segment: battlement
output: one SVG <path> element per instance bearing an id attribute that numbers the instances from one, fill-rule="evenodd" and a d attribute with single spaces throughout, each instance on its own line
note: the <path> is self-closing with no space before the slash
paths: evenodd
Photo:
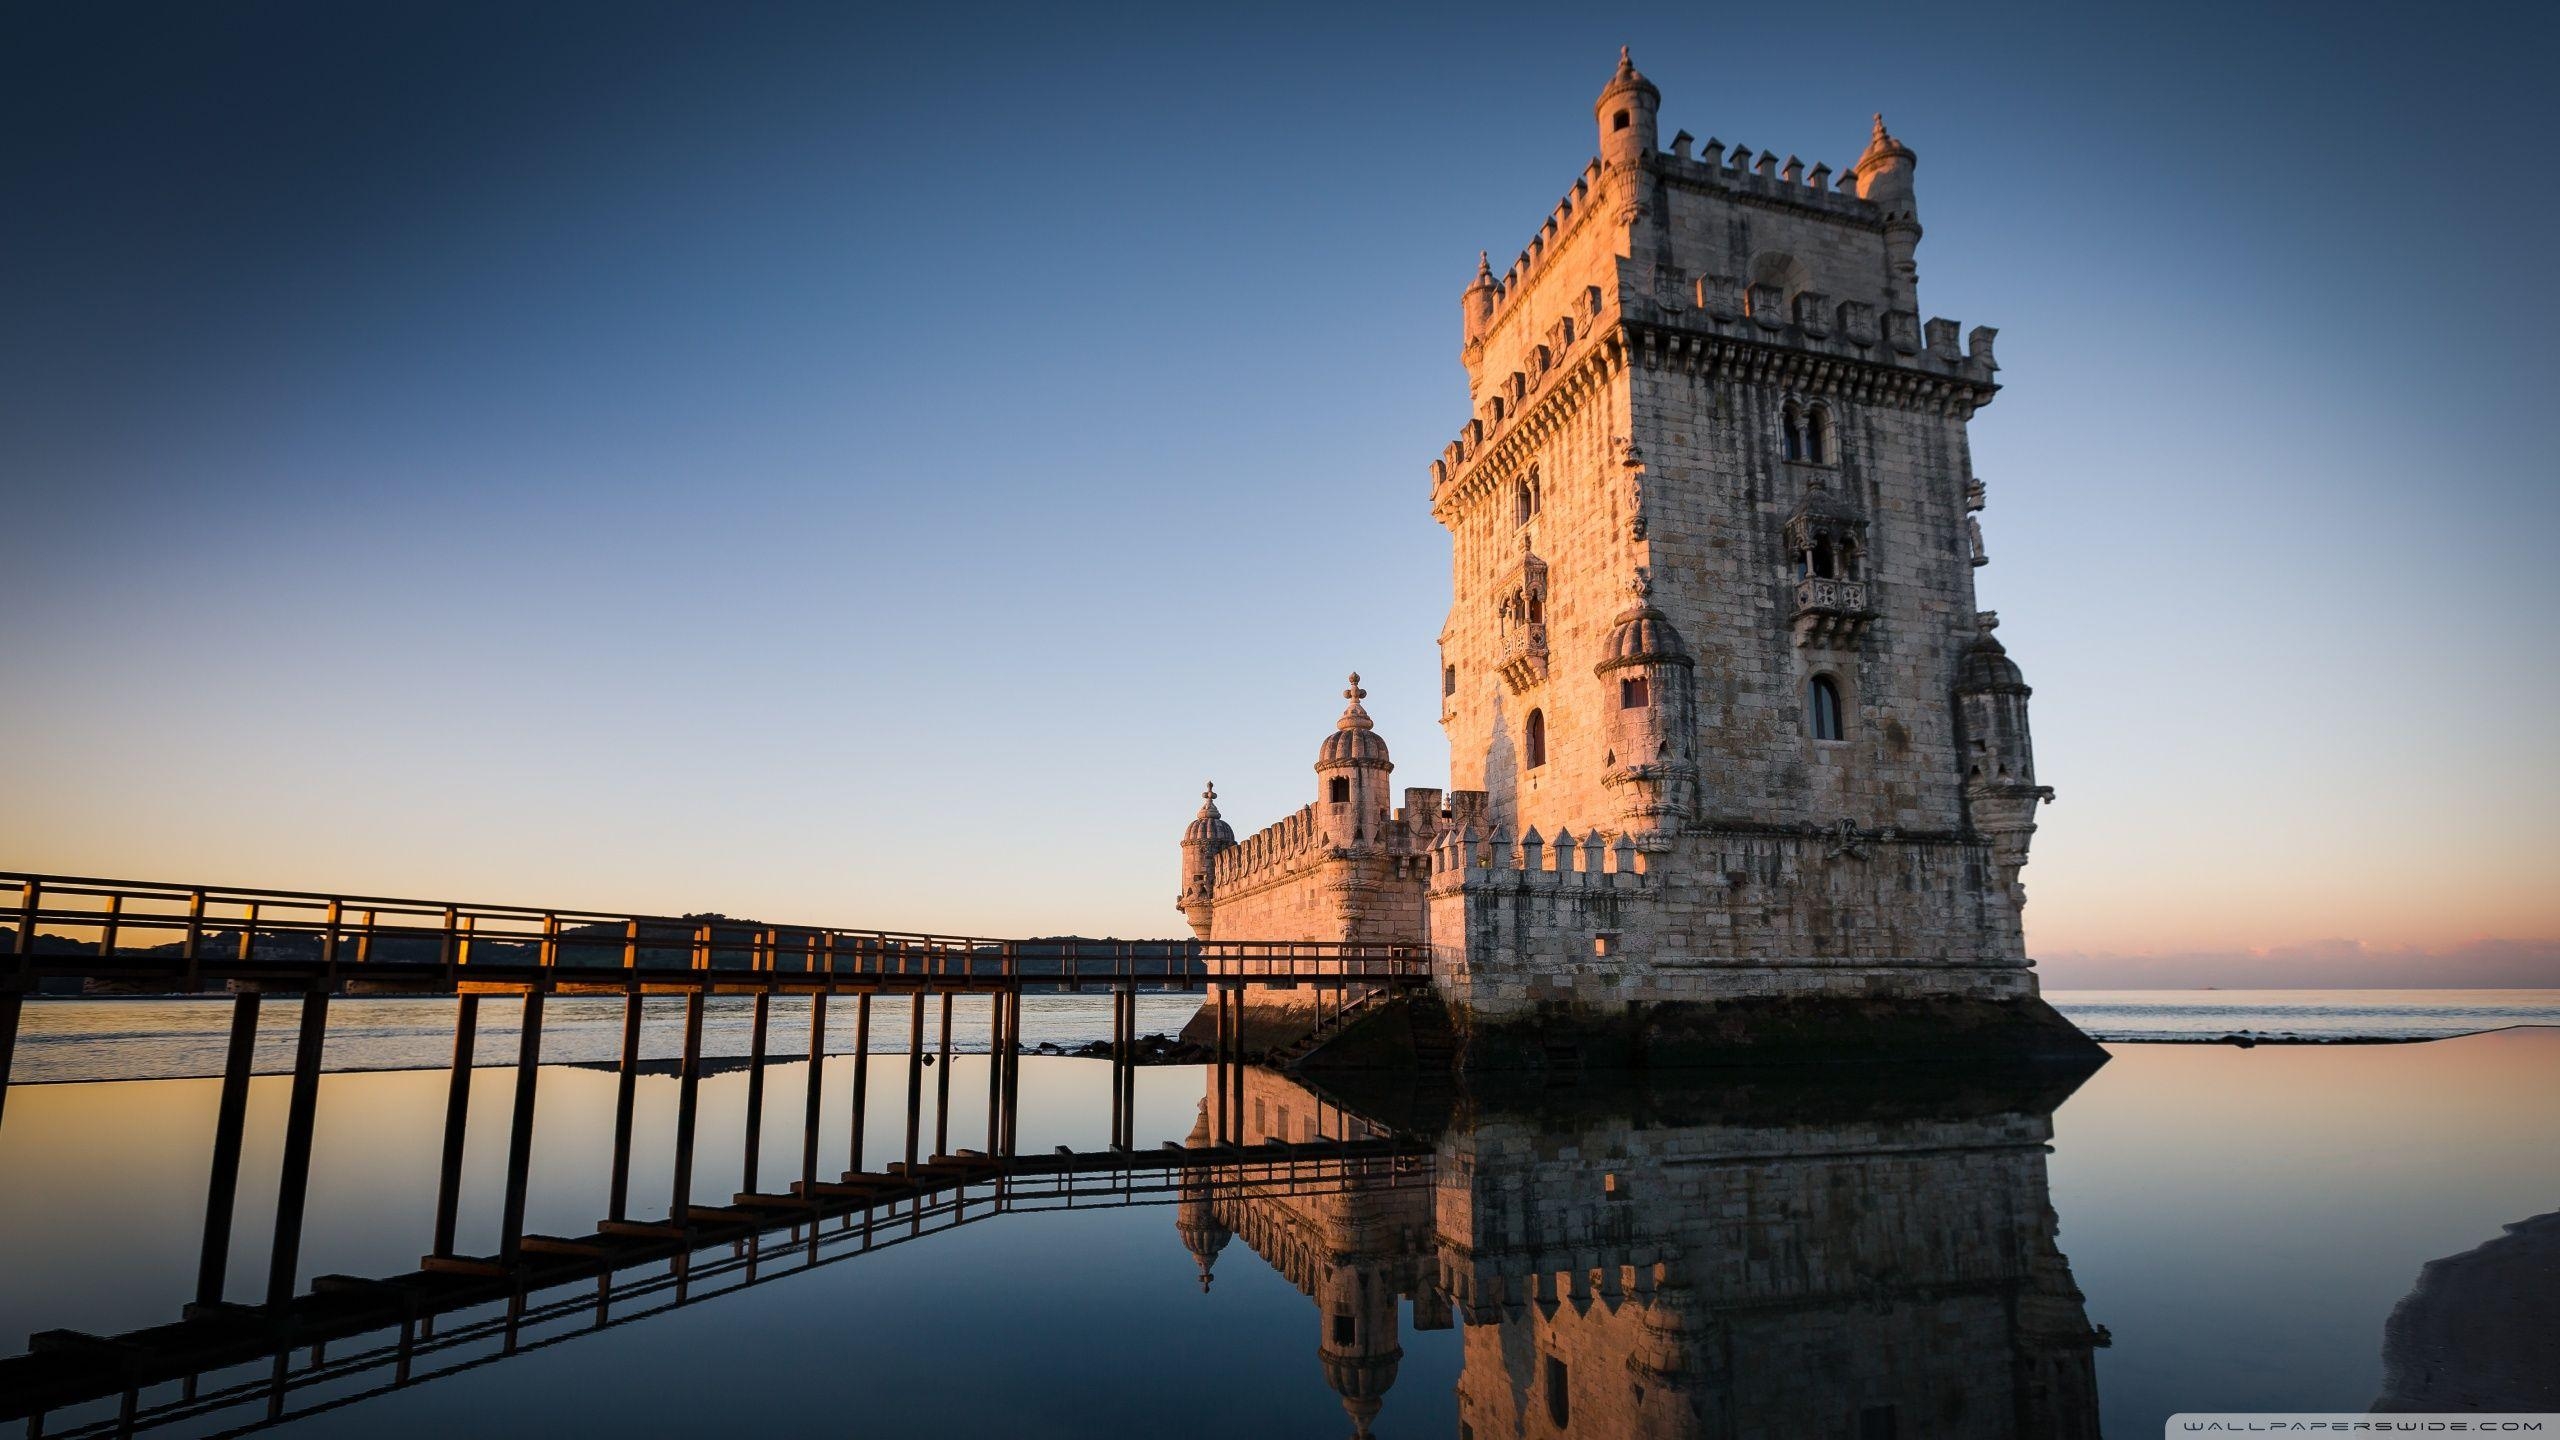
<path id="1" fill-rule="evenodd" d="M 1436 894 L 1461 889 L 1637 890 L 1649 884 L 1642 854 L 1623 832 L 1613 842 L 1596 826 L 1578 839 L 1568 830 L 1561 830 L 1550 840 L 1533 827 L 1515 839 L 1499 828 L 1488 837 L 1471 826 L 1443 828 L 1432 838 L 1432 891 Z"/>
<path id="2" fill-rule="evenodd" d="M 1310 804 L 1219 852 L 1212 861 L 1212 880 L 1218 888 L 1241 884 L 1265 870 L 1285 868 L 1323 848 L 1323 831 L 1315 802 Z"/>
<path id="3" fill-rule="evenodd" d="M 1596 157 L 1590 161 L 1507 271 L 1494 279 L 1495 301 L 1485 327 L 1488 331 L 1500 325 L 1550 253 L 1561 249 L 1563 242 L 1578 220 L 1592 213 L 1595 187 L 1602 177 L 1601 162 Z"/>
<path id="4" fill-rule="evenodd" d="M 1791 153 L 1782 162 L 1774 151 L 1755 152 L 1746 146 L 1727 147 L 1712 137 L 1692 156 L 1689 136 L 1684 132 L 1675 137 L 1669 149 L 1654 156 L 1654 166 L 1665 178 L 1704 188 L 1727 191 L 1736 196 L 1793 206 L 1860 225 L 1880 225 L 1884 218 L 1883 208 L 1859 194 L 1853 170 L 1834 173 L 1828 163 L 1816 162 L 1809 169 Z"/>

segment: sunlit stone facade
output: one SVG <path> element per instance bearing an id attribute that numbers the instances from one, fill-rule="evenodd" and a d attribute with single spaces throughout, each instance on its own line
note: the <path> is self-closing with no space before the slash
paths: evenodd
<path id="1" fill-rule="evenodd" d="M 1430 509 L 1452 536 L 1452 604 L 1440 635 L 1442 718 L 1453 756 L 1449 788 L 1388 807 L 1383 768 L 1338 786 L 1320 760 L 1317 803 L 1239 846 L 1185 843 L 1184 908 L 1203 937 L 1392 940 L 1430 944 L 1439 993 L 1478 1057 L 1545 1049 L 1553 1032 L 1616 1037 L 1636 1056 L 1730 1045 L 1743 1019 L 1780 1010 L 1874 1033 L 1954 1016 L 1965 1031 L 2070 1032 L 2038 999 L 2020 928 L 2021 872 L 2043 800 L 2030 757 L 2026 686 L 1974 601 L 1983 485 L 1973 473 L 1966 425 L 1996 393 L 1993 330 L 1920 317 L 1913 152 L 1877 120 L 1865 150 L 1846 171 L 1657 132 L 1658 91 L 1624 59 L 1595 106 L 1601 152 L 1503 273 L 1482 262 L 1462 298 L 1462 350 L 1473 416 L 1431 468 Z"/>

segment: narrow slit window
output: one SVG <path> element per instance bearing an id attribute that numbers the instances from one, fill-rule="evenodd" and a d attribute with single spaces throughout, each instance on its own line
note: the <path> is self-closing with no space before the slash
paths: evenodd
<path id="1" fill-rule="evenodd" d="M 1524 725 L 1524 756 L 1526 768 L 1536 769 L 1546 764 L 1546 725 L 1542 710 L 1534 709 L 1529 712 Z"/>
<path id="2" fill-rule="evenodd" d="M 1546 1406 L 1551 1422 L 1560 1430 L 1570 1425 L 1570 1406 L 1567 1365 L 1564 1361 L 1551 1355 L 1545 1358 L 1544 1373 L 1544 1385 Z"/>

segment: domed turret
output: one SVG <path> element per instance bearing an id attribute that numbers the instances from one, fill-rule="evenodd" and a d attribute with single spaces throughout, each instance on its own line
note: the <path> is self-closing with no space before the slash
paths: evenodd
<path id="1" fill-rule="evenodd" d="M 1605 168 L 1639 169 L 1657 150 L 1659 89 L 1633 66 L 1627 47 L 1622 47 L 1617 69 L 1595 104 L 1595 115 L 1599 128 L 1600 153 Z"/>
<path id="2" fill-rule="evenodd" d="M 1472 348 L 1482 336 L 1499 304 L 1500 290 L 1489 267 L 1489 255 L 1480 250 L 1478 271 L 1462 295 L 1462 331 L 1464 347 Z"/>
<path id="3" fill-rule="evenodd" d="M 1984 611 L 1977 615 L 1978 636 L 1968 648 L 1960 664 L 1957 688 L 1959 695 L 2010 694 L 2024 697 L 2032 694 L 2020 669 L 1993 634 L 1998 622 L 1996 612 Z"/>
<path id="4" fill-rule="evenodd" d="M 1314 768 L 1319 777 L 1318 813 L 1331 844 L 1338 848 L 1364 845 L 1382 838 L 1391 811 L 1389 780 L 1393 767 L 1388 748 L 1361 703 L 1366 694 L 1355 671 L 1344 694 L 1348 703 L 1333 732 L 1322 742 Z"/>
<path id="5" fill-rule="evenodd" d="M 1181 843 L 1182 861 L 1182 886 L 1176 906 L 1185 913 L 1198 939 L 1210 939 L 1213 918 L 1214 896 L 1214 863 L 1218 855 L 1237 842 L 1234 833 L 1223 819 L 1215 803 L 1214 782 L 1204 787 L 1202 807 L 1186 829 Z"/>
<path id="6" fill-rule="evenodd" d="M 1608 750 L 1602 784 L 1617 791 L 1627 833 L 1643 848 L 1657 849 L 1697 807 L 1698 773 L 1695 761 L 1694 659 L 1668 617 L 1651 603 L 1649 573 L 1640 569 L 1628 586 L 1637 603 L 1616 617 L 1594 672 L 1601 684 L 1599 702 L 1607 715 Z"/>
<path id="7" fill-rule="evenodd" d="M 1851 170 L 1859 196 L 1883 210 L 1889 265 L 1906 287 L 1916 281 L 1916 246 L 1923 232 L 1917 218 L 1914 180 L 1917 154 L 1888 131 L 1880 113 L 1875 114 L 1870 142 Z M 1917 302 L 1907 291 L 1900 298 L 1902 308 L 1909 308 Z"/>
<path id="8" fill-rule="evenodd" d="M 1995 612 L 1983 611 L 1977 615 L 1978 632 L 1958 664 L 1955 697 L 1964 752 L 1966 807 L 1973 829 L 1991 841 L 1995 858 L 2014 903 L 2023 905 L 2025 896 L 2019 876 L 2027 860 L 2038 805 L 2052 798 L 2052 789 L 2035 783 L 2028 708 L 2030 690 L 2021 671 L 1992 633 L 1999 623 Z"/>

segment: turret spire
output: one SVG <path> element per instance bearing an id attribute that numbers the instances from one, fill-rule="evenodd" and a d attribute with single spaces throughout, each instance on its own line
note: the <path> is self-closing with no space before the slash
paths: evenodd
<path id="1" fill-rule="evenodd" d="M 1361 703 L 1368 692 L 1360 686 L 1360 675 L 1353 671 L 1349 676 L 1349 687 L 1342 693 L 1348 702 L 1345 711 L 1337 724 L 1337 730 L 1374 730 L 1374 724 Z"/>

